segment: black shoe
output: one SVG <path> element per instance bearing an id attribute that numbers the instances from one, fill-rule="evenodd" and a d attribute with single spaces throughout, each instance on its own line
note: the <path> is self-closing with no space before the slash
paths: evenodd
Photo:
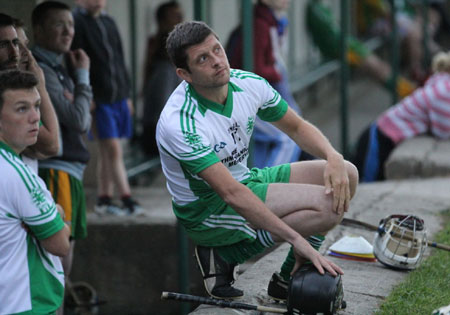
<path id="1" fill-rule="evenodd" d="M 220 299 L 235 299 L 243 296 L 243 291 L 233 287 L 234 279 L 234 272 L 237 265 L 235 264 L 230 264 L 226 262 L 219 256 L 214 248 L 210 248 L 201 246 L 195 246 L 195 257 L 203 277 L 206 291 L 212 297 Z"/>
<path id="2" fill-rule="evenodd" d="M 287 300 L 289 283 L 282 278 L 278 273 L 274 273 L 269 283 L 267 292 L 269 297 L 277 301 L 281 301 L 284 302 Z"/>
<path id="3" fill-rule="evenodd" d="M 142 214 L 143 212 L 143 210 L 141 206 L 133 199 L 128 197 L 129 198 L 122 198 L 122 208 L 126 215 L 131 216 L 138 216 Z"/>

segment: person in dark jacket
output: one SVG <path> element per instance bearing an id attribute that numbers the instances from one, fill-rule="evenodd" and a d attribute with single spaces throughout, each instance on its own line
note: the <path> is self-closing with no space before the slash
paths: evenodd
<path id="1" fill-rule="evenodd" d="M 98 201 L 95 209 L 98 214 L 108 213 L 118 215 L 136 215 L 140 213 L 141 209 L 137 202 L 131 198 L 131 192 L 124 164 L 120 138 L 130 138 L 132 134 L 132 116 L 133 107 L 129 95 L 130 88 L 119 31 L 113 19 L 103 11 L 106 5 L 106 0 L 77 0 L 78 7 L 73 11 L 75 26 L 75 34 L 71 49 L 83 48 L 93 63 L 90 75 L 94 98 L 94 120 L 96 132 L 99 142 L 98 175 Z M 115 185 L 122 199 L 122 209 L 113 205 L 112 200 Z"/>
<path id="2" fill-rule="evenodd" d="M 150 158 L 159 157 L 158 149 L 156 143 L 155 137 L 156 125 L 160 114 L 168 98 L 181 81 L 176 74 L 175 69 L 168 56 L 166 48 L 166 40 L 169 32 L 173 30 L 174 26 L 183 21 L 183 14 L 179 3 L 175 1 L 168 1 L 160 5 L 156 11 L 156 18 L 158 26 L 158 30 L 155 34 L 148 38 L 146 52 L 146 57 L 144 69 L 143 88 L 142 94 L 144 102 L 143 117 L 142 121 L 143 125 L 143 134 L 141 144 L 144 151 Z"/>

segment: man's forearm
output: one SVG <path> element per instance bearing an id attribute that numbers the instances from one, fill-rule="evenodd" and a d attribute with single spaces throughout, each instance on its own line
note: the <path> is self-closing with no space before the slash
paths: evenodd
<path id="1" fill-rule="evenodd" d="M 304 150 L 313 155 L 327 160 L 335 155 L 340 155 L 333 147 L 329 141 L 321 131 L 313 125 L 305 120 L 302 120 L 301 126 L 297 130 L 292 136 L 292 139 Z"/>

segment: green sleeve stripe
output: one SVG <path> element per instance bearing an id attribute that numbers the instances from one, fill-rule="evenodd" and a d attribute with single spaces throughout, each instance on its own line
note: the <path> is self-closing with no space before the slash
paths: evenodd
<path id="1" fill-rule="evenodd" d="M 196 174 L 210 166 L 220 161 L 216 154 L 213 152 L 211 152 L 207 155 L 195 160 L 185 161 L 187 160 L 181 160 L 172 155 L 168 150 L 161 145 L 161 148 L 168 154 L 173 158 L 179 162 L 182 168 L 188 171 L 192 174 Z"/>
<path id="2" fill-rule="evenodd" d="M 186 161 L 186 160 L 179 161 L 187 170 L 193 174 L 196 174 L 200 172 L 210 166 L 221 161 L 219 159 L 217 156 L 214 152 L 212 152 L 200 158 L 199 159 Z"/>
<path id="3" fill-rule="evenodd" d="M 38 215 L 34 216 L 26 217 L 22 218 L 27 222 L 33 222 L 41 220 L 43 220 L 54 214 L 55 211 L 57 211 L 56 209 L 56 205 L 53 203 L 51 206 L 51 208 Z"/>
<path id="4" fill-rule="evenodd" d="M 0 150 L 0 153 L 5 160 L 6 161 L 15 169 L 21 178 L 26 187 L 29 192 L 31 192 L 31 188 L 30 187 L 26 181 L 23 175 L 17 167 L 3 151 L 4 150 Z"/>
<path id="5" fill-rule="evenodd" d="M 33 178 L 29 171 L 25 166 L 24 164 L 20 163 L 19 166 L 27 176 L 27 177 L 29 181 L 33 187 L 39 187 L 39 185 L 36 180 L 37 179 Z"/>
<path id="6" fill-rule="evenodd" d="M 275 93 L 274 97 L 263 105 L 263 107 L 271 104 L 275 104 L 278 103 L 279 99 L 280 99 L 280 95 L 277 93 Z"/>
<path id="7" fill-rule="evenodd" d="M 189 123 L 188 117 L 188 113 L 191 103 L 190 99 L 188 98 L 183 106 L 181 111 L 182 115 L 183 123 L 183 131 L 190 131 L 191 129 Z"/>
<path id="8" fill-rule="evenodd" d="M 262 110 L 259 110 L 257 114 L 259 118 L 260 118 L 265 121 L 271 122 L 276 121 L 282 118 L 286 113 L 288 109 L 288 105 L 286 101 L 282 98 L 279 103 L 276 106 L 267 108 Z"/>
<path id="9" fill-rule="evenodd" d="M 242 79 L 245 78 L 251 78 L 259 80 L 265 80 L 260 76 L 251 72 L 236 69 L 232 69 L 232 70 L 230 73 L 231 76 L 234 77 Z"/>
<path id="10" fill-rule="evenodd" d="M 180 164 L 183 162 L 187 162 L 189 161 L 181 160 L 172 154 L 161 144 L 161 148 L 169 155 L 173 158 L 177 160 Z M 214 152 L 213 152 L 209 153 L 210 154 L 203 156 L 205 157 L 211 155 L 211 153 L 215 156 L 216 156 Z M 193 161 L 195 160 L 190 160 Z"/>
<path id="11" fill-rule="evenodd" d="M 188 153 L 180 153 L 180 157 L 184 157 L 186 158 L 195 156 L 199 156 L 199 155 L 203 154 L 203 153 L 211 150 L 212 149 L 208 146 L 209 147 L 204 147 L 200 149 L 197 149 L 192 152 Z"/>
<path id="12" fill-rule="evenodd" d="M 8 212 L 7 214 L 6 212 L 6 217 L 15 219 L 19 220 L 19 218 Z"/>
<path id="13" fill-rule="evenodd" d="M 185 128 L 183 122 L 183 109 L 185 106 L 187 100 L 187 96 L 186 96 L 185 100 L 181 108 L 180 113 L 180 127 L 183 132 Z"/>
<path id="14" fill-rule="evenodd" d="M 180 111 L 180 120 L 181 130 L 183 133 L 188 132 L 196 133 L 196 129 L 194 115 L 197 109 L 197 105 L 192 101 L 191 95 L 189 90 L 187 86 L 186 91 L 186 98 L 184 103 Z"/>

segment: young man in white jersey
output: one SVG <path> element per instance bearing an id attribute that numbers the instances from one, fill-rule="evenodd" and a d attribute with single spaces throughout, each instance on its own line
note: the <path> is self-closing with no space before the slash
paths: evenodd
<path id="1" fill-rule="evenodd" d="M 229 68 L 226 54 L 215 33 L 205 23 L 192 21 L 178 24 L 167 39 L 167 50 L 179 76 L 184 80 L 170 97 L 160 117 L 157 129 L 157 140 L 160 152 L 162 166 L 173 201 L 173 211 L 197 246 L 196 257 L 203 275 L 206 289 L 210 295 L 220 298 L 234 298 L 242 296 L 243 292 L 231 286 L 234 266 L 263 251 L 277 242 L 288 242 L 293 246 L 279 273 L 274 273 L 268 292 L 270 296 L 282 300 L 287 298 L 287 285 L 292 273 L 306 262 L 311 263 L 323 274 L 326 270 L 335 276 L 343 273 L 342 269 L 316 251 L 320 246 L 326 233 L 340 222 L 356 189 L 358 176 L 356 168 L 335 151 L 320 131 L 297 115 L 271 86 L 262 78 L 252 73 Z M 248 149 L 256 115 L 262 119 L 271 122 L 287 134 L 306 151 L 325 160 L 292 163 L 260 170 L 247 168 Z"/>
<path id="2" fill-rule="evenodd" d="M 57 256 L 65 256 L 69 249 L 69 228 L 62 220 L 63 211 L 56 206 L 44 183 L 31 168 L 22 161 L 20 154 L 25 148 L 36 143 L 39 129 L 41 99 L 37 89 L 38 81 L 32 73 L 16 70 L 0 71 L 0 167 L 2 175 L 0 179 L 0 266 L 0 314 L 51 314 L 62 304 L 64 288 L 64 275 L 60 260 Z"/>

